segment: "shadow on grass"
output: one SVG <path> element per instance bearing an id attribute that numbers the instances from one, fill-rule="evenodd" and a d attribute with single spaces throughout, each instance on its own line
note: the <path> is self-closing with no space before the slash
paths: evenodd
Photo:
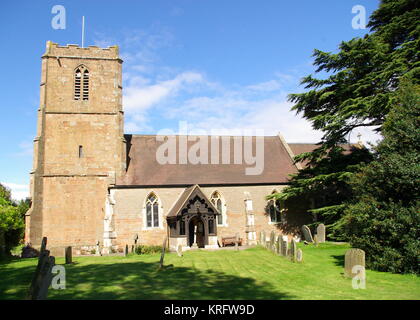
<path id="1" fill-rule="evenodd" d="M 176 299 L 180 300 L 189 299 L 293 299 L 291 295 L 275 290 L 271 284 L 258 282 L 255 279 L 230 275 L 221 272 L 208 270 L 199 270 L 183 267 L 170 267 L 157 272 L 157 264 L 138 261 L 126 263 L 104 264 L 98 263 L 86 265 L 66 265 L 66 290 L 49 290 L 49 299 Z M 3 290 L 12 288 L 16 283 L 15 279 L 21 282 L 25 279 L 26 285 L 21 290 L 29 285 L 35 266 L 19 268 L 18 270 L 8 269 L 5 281 L 0 285 Z M 2 296 L 3 299 L 10 299 L 23 298 L 26 292 L 21 292 L 17 297 Z"/>
<path id="2" fill-rule="evenodd" d="M 344 260 L 345 256 L 343 255 L 333 255 L 331 256 L 335 259 L 334 264 L 336 265 L 344 268 Z"/>

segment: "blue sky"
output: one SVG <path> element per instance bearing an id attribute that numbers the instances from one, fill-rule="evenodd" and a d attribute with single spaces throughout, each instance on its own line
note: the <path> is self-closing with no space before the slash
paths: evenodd
<path id="1" fill-rule="evenodd" d="M 36 113 L 39 106 L 40 61 L 47 39 L 60 44 L 81 44 L 81 16 L 86 18 L 85 46 L 92 45 L 106 46 L 118 44 L 124 61 L 123 70 L 125 133 L 159 133 L 166 128 L 178 132 L 179 121 L 187 121 L 190 132 L 208 132 L 212 129 L 247 130 L 263 129 L 266 136 L 282 132 L 288 142 L 317 142 L 321 135 L 311 130 L 309 123 L 289 111 L 291 105 L 287 101 L 287 93 L 304 91 L 299 85 L 300 78 L 313 72 L 311 54 L 315 48 L 326 51 L 335 51 L 341 41 L 364 35 L 369 30 L 353 29 L 351 23 L 354 16 L 351 9 L 356 5 L 365 6 L 368 17 L 377 7 L 379 0 L 298 0 L 290 1 L 272 0 L 236 0 L 134 1 L 130 0 L 116 1 L 25 1 L 0 2 L 0 37 L 3 41 L 0 56 L 3 62 L 0 82 L 2 90 L 0 126 L 1 133 L 0 182 L 10 186 L 16 199 L 27 195 L 29 176 L 32 166 L 32 142 L 36 132 Z M 66 29 L 54 30 L 51 23 L 54 16 L 51 12 L 54 5 L 62 5 L 66 10 Z M 363 140 L 374 139 L 370 132 L 363 132 Z M 357 132 L 350 138 L 355 141 Z"/>

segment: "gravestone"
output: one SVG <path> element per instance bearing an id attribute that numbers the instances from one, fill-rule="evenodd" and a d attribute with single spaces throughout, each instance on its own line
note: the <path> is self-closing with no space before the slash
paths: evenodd
<path id="1" fill-rule="evenodd" d="M 163 268 L 164 259 L 166 247 L 167 238 L 165 237 L 164 241 L 163 242 L 162 247 L 161 256 L 159 264 L 159 270 Z"/>
<path id="2" fill-rule="evenodd" d="M 303 253 L 301 249 L 297 249 L 296 256 L 296 261 L 299 262 L 299 263 L 303 261 Z"/>
<path id="3" fill-rule="evenodd" d="M 262 246 L 266 247 L 266 238 L 265 231 L 262 231 L 261 234 L 262 234 L 261 238 L 262 244 Z"/>
<path id="4" fill-rule="evenodd" d="M 236 233 L 235 238 L 235 248 L 237 252 L 239 249 L 238 244 L 239 246 L 239 235 L 240 234 Z"/>
<path id="5" fill-rule="evenodd" d="M 182 249 L 182 245 L 180 243 L 177 247 L 177 255 L 180 257 L 184 256 L 183 255 Z"/>
<path id="6" fill-rule="evenodd" d="M 281 255 L 283 256 L 287 256 L 288 252 L 288 244 L 287 240 L 281 239 Z"/>
<path id="7" fill-rule="evenodd" d="M 275 235 L 274 231 L 271 231 L 270 238 L 270 250 L 274 251 Z"/>
<path id="8" fill-rule="evenodd" d="M 317 234 L 318 242 L 320 243 L 324 243 L 326 240 L 326 229 L 324 224 L 319 224 L 317 228 Z"/>
<path id="9" fill-rule="evenodd" d="M 125 258 L 128 254 L 128 244 L 126 244 L 124 252 L 124 253 Z"/>
<path id="10" fill-rule="evenodd" d="M 290 256 L 292 261 L 295 262 L 296 260 L 297 249 L 297 245 L 295 239 L 292 239 L 290 249 Z"/>
<path id="11" fill-rule="evenodd" d="M 41 248 L 37 266 L 28 291 L 28 299 L 33 300 L 43 300 L 47 298 L 48 290 L 52 280 L 52 269 L 55 264 L 55 257 L 50 256 L 50 251 L 46 249 L 47 242 L 47 238 L 45 236 L 42 240 Z"/>
<path id="12" fill-rule="evenodd" d="M 357 275 L 357 273 L 353 273 L 353 267 L 357 265 L 362 266 L 364 269 L 365 265 L 365 253 L 363 250 L 359 249 L 350 249 L 346 251 L 345 256 L 345 265 L 344 267 L 345 271 L 344 272 L 345 276 L 353 278 L 353 277 Z"/>
<path id="13" fill-rule="evenodd" d="M 302 228 L 302 232 L 304 237 L 307 242 L 313 242 L 313 240 L 311 232 L 309 228 L 305 225 L 303 225 Z"/>
<path id="14" fill-rule="evenodd" d="M 100 244 L 99 239 L 96 243 L 96 247 L 95 254 L 97 256 L 102 256 L 101 250 L 100 248 Z"/>
<path id="15" fill-rule="evenodd" d="M 318 245 L 318 241 L 319 243 L 318 239 L 318 235 L 316 233 L 313 238 L 314 242 L 314 244 L 317 248 Z"/>
<path id="16" fill-rule="evenodd" d="M 279 234 L 276 241 L 275 245 L 276 249 L 275 248 L 275 252 L 278 256 L 280 253 L 280 247 L 281 235 Z"/>
<path id="17" fill-rule="evenodd" d="M 72 264 L 72 247 L 70 246 L 66 247 L 65 248 L 65 264 Z"/>

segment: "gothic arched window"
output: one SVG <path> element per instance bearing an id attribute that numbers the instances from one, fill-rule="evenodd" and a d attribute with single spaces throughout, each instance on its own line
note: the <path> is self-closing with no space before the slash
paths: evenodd
<path id="1" fill-rule="evenodd" d="M 270 218 L 270 222 L 273 223 L 285 223 L 284 202 L 283 200 L 270 200 L 267 207 Z"/>
<path id="2" fill-rule="evenodd" d="M 84 66 L 83 65 L 78 67 L 75 71 L 74 78 L 74 100 L 89 100 L 89 73 L 88 69 Z"/>
<path id="3" fill-rule="evenodd" d="M 224 211 L 222 198 L 219 192 L 215 191 L 212 195 L 210 200 L 216 208 L 220 214 L 217 218 L 217 224 L 219 225 L 223 225 L 224 223 L 224 215 L 225 215 Z"/>
<path id="4" fill-rule="evenodd" d="M 159 202 L 157 196 L 153 193 L 151 193 L 148 197 L 146 201 L 146 226 L 149 227 L 159 227 Z"/>

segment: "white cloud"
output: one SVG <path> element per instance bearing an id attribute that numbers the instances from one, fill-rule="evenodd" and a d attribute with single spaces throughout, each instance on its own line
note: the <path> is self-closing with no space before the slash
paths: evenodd
<path id="1" fill-rule="evenodd" d="M 263 129 L 266 135 L 274 135 L 280 132 L 289 142 L 317 142 L 323 134 L 313 131 L 309 122 L 296 115 L 290 110 L 291 104 L 287 102 L 286 93 L 297 89 L 300 71 L 294 70 L 290 72 L 275 72 L 271 79 L 257 83 L 252 83 L 245 85 L 227 85 L 223 83 L 210 81 L 202 71 L 194 71 L 182 70 L 165 65 L 159 57 L 163 50 L 176 47 L 175 38 L 168 29 L 160 25 L 156 24 L 146 30 L 138 30 L 122 32 L 124 38 L 121 42 L 121 54 L 124 60 L 124 90 L 123 105 L 125 112 L 125 130 L 129 133 L 153 132 L 154 127 L 160 127 L 161 123 L 153 123 L 153 118 L 160 116 L 168 125 L 174 127 L 166 129 L 175 129 L 177 121 L 187 121 L 193 128 L 209 130 L 213 128 L 226 129 L 238 128 L 243 129 Z M 100 34 L 99 40 L 106 44 L 111 43 Z"/>
<path id="2" fill-rule="evenodd" d="M 29 197 L 29 186 L 24 184 L 20 184 L 4 182 L 1 182 L 3 185 L 11 189 L 12 198 L 15 200 L 21 200 L 26 198 Z"/>
<path id="3" fill-rule="evenodd" d="M 272 80 L 253 85 L 247 86 L 247 89 L 258 91 L 274 91 L 279 90 L 282 86 L 280 82 L 276 80 Z"/>
<path id="4" fill-rule="evenodd" d="M 174 79 L 159 82 L 155 84 L 146 86 L 139 86 L 137 82 L 125 89 L 124 100 L 124 108 L 127 113 L 135 113 L 139 111 L 141 112 L 151 107 L 164 99 L 170 95 L 176 94 L 180 90 L 186 85 L 190 85 L 197 82 L 202 82 L 203 78 L 201 74 L 194 72 L 185 72 L 178 75 Z"/>
<path id="5" fill-rule="evenodd" d="M 255 100 L 248 100 L 244 98 L 236 97 L 217 97 L 213 98 L 207 97 L 199 97 L 188 100 L 175 109 L 171 110 L 172 116 L 177 115 L 182 115 L 183 119 L 178 120 L 188 120 L 189 126 L 195 130 L 204 130 L 209 133 L 213 129 L 224 129 L 231 130 L 238 129 L 238 132 L 245 133 L 245 130 L 252 130 L 253 133 L 257 130 L 263 130 L 265 135 L 275 135 L 280 132 L 288 142 L 318 142 L 323 134 L 313 130 L 309 122 L 301 118 L 290 111 L 291 103 L 287 102 L 284 96 L 279 96 L 275 98 Z"/>

